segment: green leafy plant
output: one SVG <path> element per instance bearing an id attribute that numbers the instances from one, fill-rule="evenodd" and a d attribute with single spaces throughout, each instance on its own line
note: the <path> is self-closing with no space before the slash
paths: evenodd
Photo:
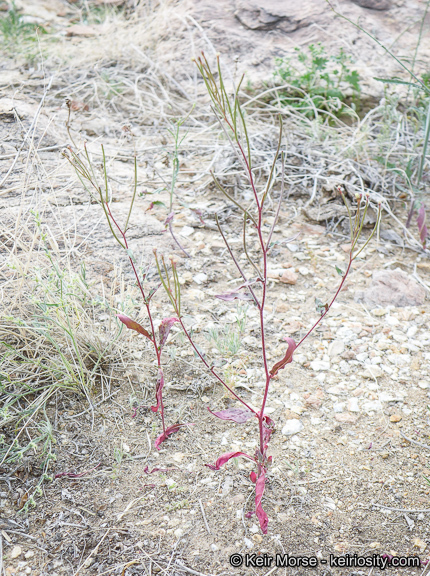
<path id="1" fill-rule="evenodd" d="M 45 30 L 41 26 L 31 23 L 25 22 L 22 16 L 19 12 L 14 2 L 13 2 L 6 15 L 0 18 L 0 33 L 2 42 L 9 47 L 16 46 L 19 42 L 26 41 L 34 41 L 36 38 L 36 32 L 37 30 L 44 34 Z"/>
<path id="2" fill-rule="evenodd" d="M 410 157 L 403 167 L 389 162 L 389 158 L 382 159 L 390 169 L 397 171 L 400 169 L 405 178 L 411 197 L 409 212 L 406 223 L 406 228 L 410 226 L 413 217 L 418 216 L 416 221 L 422 245 L 425 249 L 428 232 L 426 225 L 426 207 L 423 195 L 423 179 L 430 137 L 430 73 L 425 73 L 420 77 L 415 71 L 415 63 L 425 24 L 426 17 L 430 6 L 430 2 L 426 3 L 421 21 L 415 52 L 410 66 L 406 65 L 404 59 L 398 57 L 386 46 L 373 35 L 359 24 L 340 13 L 328 2 L 331 8 L 336 15 L 349 23 L 369 37 L 375 43 L 384 50 L 386 54 L 396 62 L 406 74 L 406 78 L 394 76 L 387 78 L 376 78 L 374 79 L 387 85 L 407 86 L 408 90 L 406 100 L 403 107 L 403 112 L 406 119 L 413 114 L 418 121 L 419 135 L 414 141 L 414 148 L 408 152 Z M 411 90 L 415 101 L 411 106 L 407 101 Z"/>
<path id="3" fill-rule="evenodd" d="M 275 59 L 276 67 L 274 74 L 276 80 L 288 85 L 279 94 L 281 104 L 291 106 L 309 117 L 317 117 L 320 111 L 326 111 L 338 116 L 350 113 L 349 103 L 354 110 L 358 107 L 360 95 L 360 80 L 358 72 L 350 68 L 352 58 L 341 49 L 336 56 L 328 56 L 322 43 L 308 45 L 308 53 L 296 47 L 296 58 L 287 57 Z"/>
<path id="4" fill-rule="evenodd" d="M 246 317 L 248 306 L 246 305 L 237 305 L 236 314 L 236 321 L 232 324 L 227 324 L 223 327 L 216 326 L 209 328 L 206 334 L 207 340 L 212 343 L 223 356 L 229 357 L 233 357 L 239 352 L 246 327 Z"/>

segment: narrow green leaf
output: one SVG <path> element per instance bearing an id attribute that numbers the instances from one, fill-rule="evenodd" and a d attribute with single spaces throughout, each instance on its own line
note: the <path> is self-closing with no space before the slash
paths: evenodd
<path id="1" fill-rule="evenodd" d="M 336 265 L 335 267 L 338 274 L 343 277 L 344 276 L 344 272 Z"/>
<path id="2" fill-rule="evenodd" d="M 377 81 L 384 82 L 382 83 L 395 84 L 408 85 L 420 88 L 423 88 L 419 84 L 402 80 L 397 78 L 382 78 L 374 77 L 373 79 Z"/>

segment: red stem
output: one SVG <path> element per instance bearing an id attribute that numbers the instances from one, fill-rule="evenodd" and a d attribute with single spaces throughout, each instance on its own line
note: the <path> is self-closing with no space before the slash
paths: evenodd
<path id="1" fill-rule="evenodd" d="M 131 265 L 140 291 L 144 301 L 151 328 L 152 339 L 151 339 L 157 359 L 157 365 L 160 370 L 162 370 L 161 359 L 161 350 L 159 350 L 156 339 L 154 325 L 150 308 L 150 304 L 147 302 L 145 294 L 132 258 L 129 255 L 129 260 Z M 105 205 L 109 215 L 123 239 L 126 248 L 128 251 L 128 244 L 126 235 L 116 221 L 111 212 L 109 204 L 105 201 Z M 160 410 L 163 432 L 166 432 L 164 413 L 164 406 L 161 392 L 160 399 Z"/>
<path id="2" fill-rule="evenodd" d="M 296 350 L 312 332 L 316 327 L 323 319 L 329 311 L 337 297 L 342 289 L 348 275 L 350 271 L 353 260 L 352 253 L 350 253 L 350 257 L 349 261 L 348 266 L 340 284 L 339 287 L 331 301 L 327 306 L 326 310 L 317 321 L 306 334 L 299 342 L 296 347 Z"/>
<path id="3" fill-rule="evenodd" d="M 210 366 L 200 352 L 189 334 L 189 333 L 183 322 L 182 318 L 179 315 L 178 310 L 174 310 L 178 315 L 181 326 L 186 336 L 194 350 L 204 364 L 223 386 L 240 402 L 249 410 L 253 413 L 258 417 L 258 413 L 236 394 L 224 381 L 215 371 L 213 366 Z"/>

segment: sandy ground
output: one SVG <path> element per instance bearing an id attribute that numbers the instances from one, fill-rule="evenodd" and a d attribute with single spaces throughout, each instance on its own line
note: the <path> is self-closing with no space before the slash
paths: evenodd
<path id="1" fill-rule="evenodd" d="M 359 175 L 388 198 L 390 213 L 384 213 L 382 231 L 396 234 L 375 239 L 366 249 L 329 315 L 272 383 L 267 409 L 277 428 L 269 446 L 273 457 L 263 502 L 270 521 L 267 535 L 261 534 L 253 509 L 254 489 L 247 460 L 234 460 L 217 472 L 204 466 L 226 451 L 255 451 L 258 426 L 251 421 L 241 425 L 214 419 L 208 411 L 237 406 L 198 362 L 177 328 L 173 329 L 165 355 L 167 422 L 192 422 L 155 450 L 153 441 L 160 432 L 160 419 L 150 411 L 157 374 L 152 354 L 142 337 L 123 331 L 118 342 L 118 357 L 109 357 L 97 387 L 86 396 L 58 392 L 47 402 L 46 415 L 53 427 L 55 459 L 32 508 L 24 505 L 42 476 L 37 450 L 27 452 L 22 461 L 0 463 L 0 522 L 4 575 L 146 574 L 244 574 L 332 575 L 425 574 L 430 543 L 429 462 L 430 325 L 428 299 L 410 306 L 371 306 L 357 301 L 358 292 L 368 289 L 374 272 L 401 269 L 427 294 L 430 277 L 428 253 L 420 248 L 417 231 L 405 232 L 407 205 L 383 187 L 387 177 L 371 162 Z M 312 4 L 307 23 L 288 33 L 281 29 L 249 30 L 237 18 L 241 3 L 145 3 L 125 15 L 113 9 L 83 19 L 85 3 L 17 2 L 29 20 L 40 18 L 48 32 L 37 49 L 32 44 L 7 55 L 0 73 L 1 87 L 0 111 L 2 187 L 0 191 L 2 295 L 7 315 L 24 313 L 32 301 L 25 280 L 43 255 L 42 230 L 55 260 L 77 271 L 84 261 L 92 293 L 144 319 L 133 276 L 123 252 L 114 242 L 99 207 L 92 202 L 61 153 L 72 137 L 78 148 L 86 140 L 96 162 L 100 161 L 100 143 L 106 147 L 113 190 L 112 211 L 122 220 L 126 218 L 132 187 L 134 153 L 138 163 L 138 193 L 129 236 L 133 252 L 148 268 L 148 284 L 158 285 L 151 249 L 176 256 L 183 293 L 184 312 L 198 339 L 245 401 L 257 405 L 264 389 L 256 310 L 250 306 L 239 352 L 223 364 L 217 347 L 203 335 L 210 325 L 235 326 L 235 305 L 215 298 L 240 282 L 214 224 L 213 213 L 220 212 L 225 233 L 241 259 L 241 234 L 238 211 L 212 186 L 209 171 L 212 167 L 227 186 L 246 199 L 247 190 L 230 148 L 215 124 L 193 66 L 177 63 L 202 47 L 222 52 L 232 77 L 247 68 L 256 95 L 270 74 L 272 58 L 306 42 L 336 37 L 333 47 L 346 40 L 366 63 L 368 95 L 377 84 L 370 79 L 387 68 L 363 35 L 341 28 L 325 5 Z M 368 152 L 355 127 L 343 126 L 330 142 L 287 117 L 285 143 L 291 189 L 281 208 L 271 260 L 270 303 L 267 314 L 269 359 L 274 362 L 285 354 L 285 335 L 299 340 L 316 319 L 315 298 L 326 300 L 340 282 L 335 266 L 345 266 L 347 241 L 340 204 L 331 202 L 334 184 L 358 185 L 351 175 Z M 346 14 L 378 29 L 384 41 L 398 38 L 400 52 L 410 50 L 423 3 L 399 3 L 380 13 L 343 1 Z M 164 225 L 166 211 L 161 205 L 148 210 L 152 198 L 168 204 L 167 184 L 172 170 L 172 143 L 167 124 L 191 111 L 181 152 L 173 232 L 192 258 L 185 258 Z M 277 140 L 277 119 L 269 109 L 255 107 L 249 114 L 262 179 L 267 173 Z M 113 316 L 95 305 L 92 323 L 84 328 L 109 341 L 119 332 Z M 360 566 L 361 558 L 419 557 L 420 567 Z M 160 290 L 153 299 L 156 323 L 173 312 Z M 354 142 L 361 155 L 336 164 L 345 142 Z M 314 558 L 317 567 L 298 566 L 298 557 Z M 11 441 L 17 428 L 4 425 L 4 440 Z M 68 113 L 65 97 L 73 103 L 69 134 L 66 128 Z M 233 554 L 240 554 L 244 564 L 233 568 L 229 562 Z M 333 212 L 323 220 L 318 215 L 328 202 Z M 280 279 L 287 269 L 296 281 L 290 285 Z M 42 229 L 34 229 L 35 211 L 40 215 Z M 425 60 L 428 34 L 419 57 Z M 350 566 L 335 565 L 349 555 Z M 279 178 L 273 192 L 275 199 L 280 191 Z"/>

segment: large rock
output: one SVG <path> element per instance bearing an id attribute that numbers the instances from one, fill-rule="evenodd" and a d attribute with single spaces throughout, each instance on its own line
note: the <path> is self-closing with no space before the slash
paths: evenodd
<path id="1" fill-rule="evenodd" d="M 386 10 L 392 7 L 392 1 L 390 0 L 352 0 L 354 3 L 364 8 L 366 8 L 376 10 Z"/>
<path id="2" fill-rule="evenodd" d="M 374 272 L 371 285 L 367 290 L 357 292 L 354 298 L 356 302 L 364 302 L 368 307 L 387 306 L 391 305 L 396 307 L 417 306 L 424 303 L 426 293 L 424 288 L 411 277 L 400 269 L 394 270 L 383 270 Z"/>
<path id="3" fill-rule="evenodd" d="M 247 28 L 253 30 L 268 30 L 276 28 L 288 33 L 309 25 L 314 21 L 316 16 L 321 14 L 327 9 L 325 3 L 320 0 L 303 0 L 300 2 L 293 0 L 236 0 L 236 6 L 235 17 Z"/>

